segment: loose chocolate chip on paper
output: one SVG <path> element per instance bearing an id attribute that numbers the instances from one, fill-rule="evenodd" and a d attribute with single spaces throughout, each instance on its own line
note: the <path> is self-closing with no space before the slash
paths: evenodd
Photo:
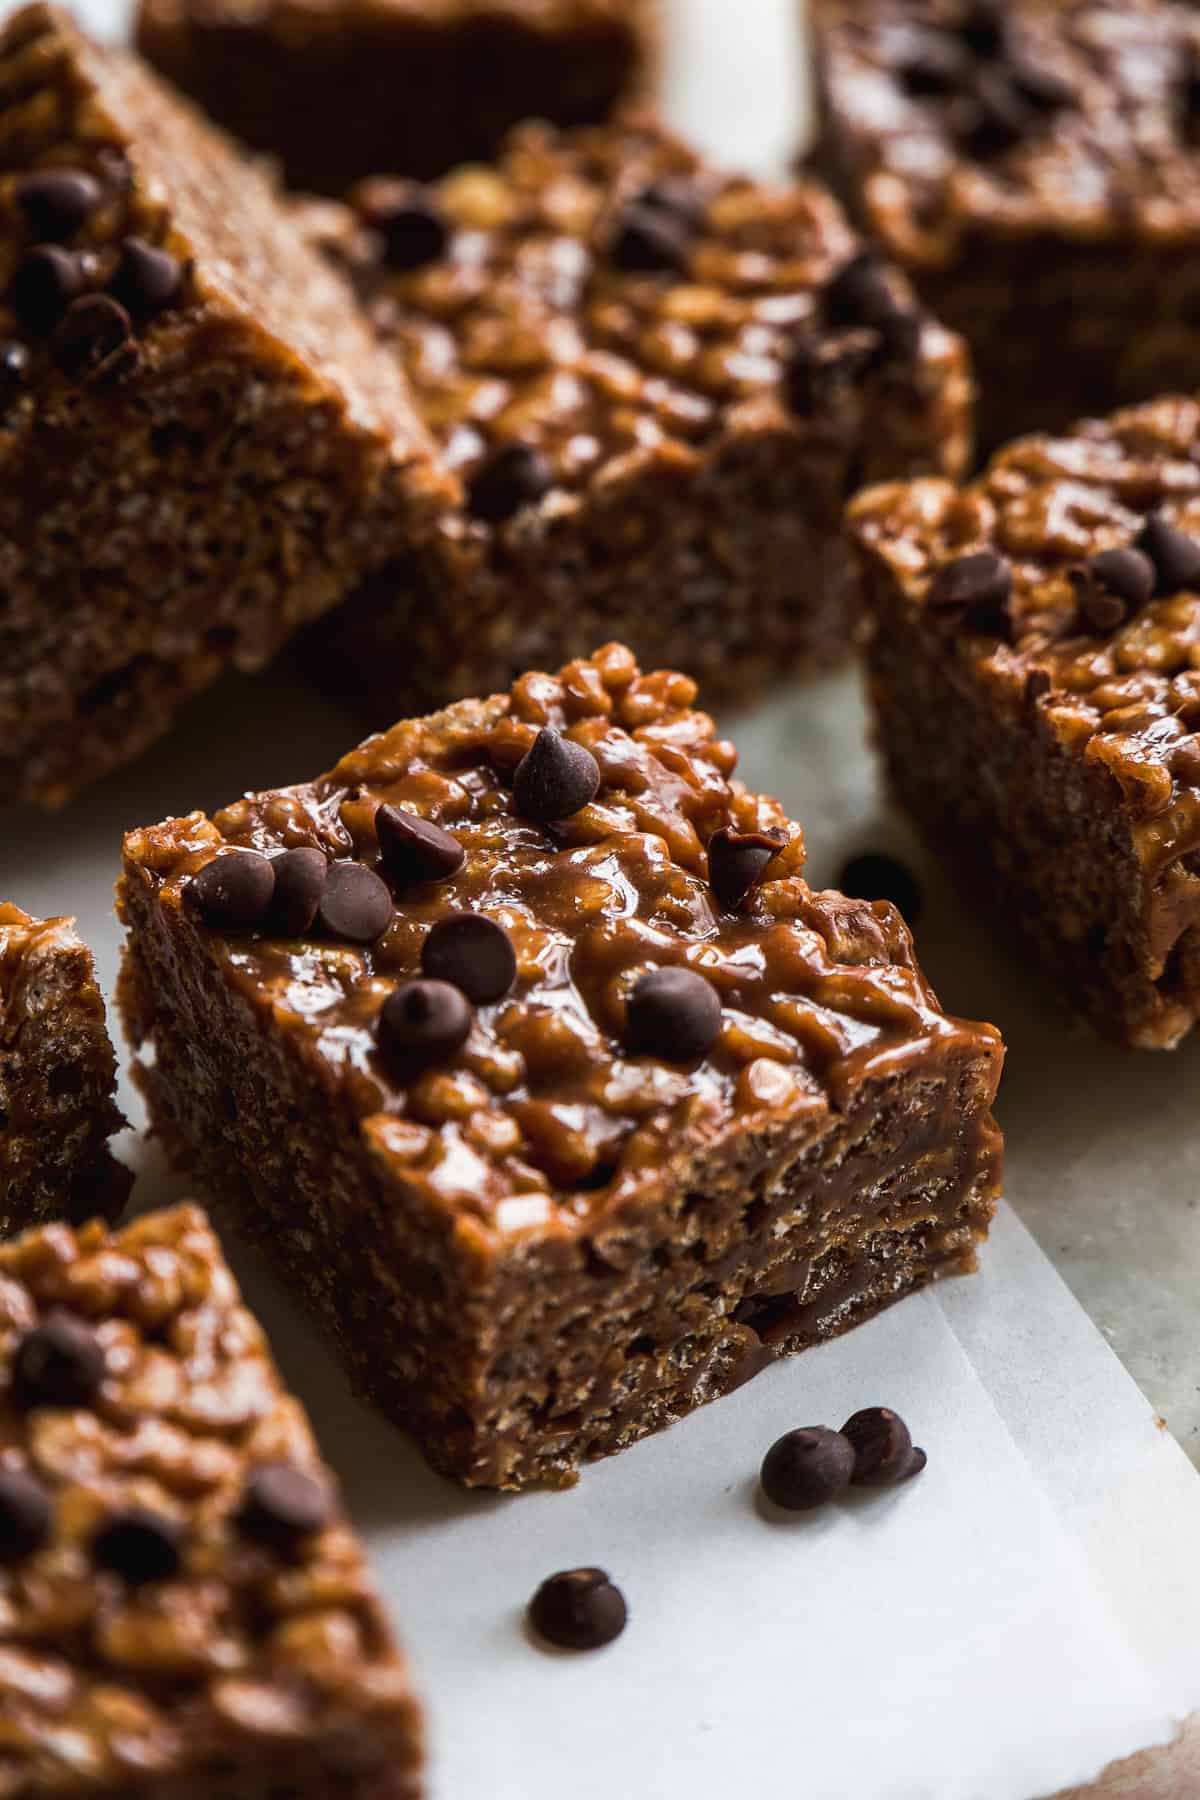
<path id="1" fill-rule="evenodd" d="M 1113 548 L 1095 554 L 1083 565 L 1068 572 L 1077 592 L 1080 618 L 1087 628 L 1100 633 L 1115 629 L 1150 600 L 1155 585 L 1156 571 L 1148 556 L 1134 548 Z"/>
<path id="2" fill-rule="evenodd" d="M 518 442 L 499 448 L 481 463 L 469 481 L 466 498 L 467 508 L 473 517 L 489 523 L 502 523 L 512 518 L 525 507 L 535 505 L 552 487 L 552 477 L 545 459 L 532 447 Z"/>
<path id="3" fill-rule="evenodd" d="M 547 725 L 539 731 L 530 749 L 517 766 L 513 781 L 513 803 L 522 817 L 547 825 L 571 818 L 596 797 L 601 781 L 601 771 L 595 758 L 589 750 Z"/>
<path id="4" fill-rule="evenodd" d="M 423 974 L 429 981 L 450 983 L 476 1006 L 498 1001 L 508 994 L 516 979 L 517 961 L 511 939 L 502 926 L 484 915 L 471 912 L 453 912 L 440 919 L 429 932 L 422 947 L 421 964 Z"/>
<path id="5" fill-rule="evenodd" d="M 1065 78 L 1021 56 L 1010 56 L 1008 67 L 1009 80 L 1021 100 L 1038 113 L 1052 114 L 1072 104 L 1075 98 L 1074 89 Z"/>
<path id="6" fill-rule="evenodd" d="M 12 1565 L 25 1559 L 44 1546 L 50 1538 L 52 1515 L 48 1492 L 33 1474 L 22 1470 L 0 1470 L 0 1565 Z"/>
<path id="7" fill-rule="evenodd" d="M 73 300 L 55 330 L 52 342 L 52 353 L 60 369 L 70 377 L 76 378 L 101 369 L 127 348 L 132 350 L 132 322 L 128 313 L 118 301 L 107 295 L 92 294 Z"/>
<path id="8" fill-rule="evenodd" d="M 922 908 L 923 899 L 920 885 L 909 869 L 897 859 L 883 852 L 863 852 L 847 860 L 836 878 L 836 885 L 841 892 L 852 898 L 867 900 L 886 900 L 895 905 L 910 926 L 917 922 Z"/>
<path id="9" fill-rule="evenodd" d="M 18 1341 L 13 1361 L 10 1400 L 16 1410 L 24 1412 L 40 1408 L 75 1409 L 89 1406 L 95 1398 L 105 1377 L 106 1361 L 102 1345 L 88 1326 L 63 1309 L 53 1309 Z"/>
<path id="10" fill-rule="evenodd" d="M 859 1486 L 888 1486 L 904 1478 L 909 1472 L 913 1448 L 910 1433 L 903 1420 L 891 1408 L 871 1407 L 856 1412 L 842 1427 L 842 1436 L 849 1441 L 854 1453 L 851 1481 Z"/>
<path id="11" fill-rule="evenodd" d="M 790 1511 L 813 1510 L 826 1504 L 847 1488 L 851 1480 L 855 1461 L 854 1448 L 843 1435 L 823 1425 L 791 1430 L 775 1442 L 768 1451 L 761 1466 L 760 1481 L 763 1492 L 775 1505 Z"/>
<path id="12" fill-rule="evenodd" d="M 681 273 L 685 268 L 692 235 L 691 223 L 675 212 L 656 205 L 635 201 L 625 207 L 615 222 L 609 243 L 608 255 L 616 267 L 627 273 Z"/>
<path id="13" fill-rule="evenodd" d="M 598 1568 L 579 1568 L 555 1574 L 542 1583 L 529 1603 L 528 1620 L 538 1635 L 556 1647 L 575 1650 L 597 1649 L 615 1640 L 625 1628 L 628 1615 L 625 1599 L 606 1572 Z"/>
<path id="14" fill-rule="evenodd" d="M 468 1038 L 474 1014 L 470 1003 L 460 988 L 446 981 L 425 979 L 408 982 L 391 994 L 380 1011 L 378 1026 L 379 1043 L 384 1056 L 402 1078 L 411 1079 L 427 1067 L 448 1061 Z"/>
<path id="15" fill-rule="evenodd" d="M 753 831 L 739 831 L 732 827 L 722 827 L 711 836 L 708 846 L 709 881 L 715 897 L 723 908 L 732 911 L 761 880 L 770 862 L 781 847 L 781 838 L 775 834 Z"/>
<path id="16" fill-rule="evenodd" d="M 435 197 L 417 183 L 384 181 L 364 184 L 356 196 L 360 214 L 382 239 L 384 262 L 396 273 L 409 272 L 429 265 L 444 256 L 451 239 L 450 224 Z"/>
<path id="17" fill-rule="evenodd" d="M 67 169 L 47 169 L 33 172 L 21 178 L 15 187 L 15 197 L 33 235 L 41 241 L 63 242 L 71 238 L 94 212 L 101 200 L 101 190 L 95 179 L 87 172 Z"/>
<path id="18" fill-rule="evenodd" d="M 122 241 L 117 267 L 109 284 L 109 290 L 135 318 L 145 321 L 165 310 L 177 301 L 183 287 L 184 267 L 175 256 L 137 236 L 131 236 Z"/>
<path id="19" fill-rule="evenodd" d="M 275 882 L 265 927 L 272 933 L 282 937 L 301 937 L 310 932 L 315 922 L 330 863 L 323 851 L 313 847 L 301 846 L 286 851 L 270 860 Z"/>
<path id="20" fill-rule="evenodd" d="M 330 1495 L 324 1485 L 302 1470 L 283 1462 L 263 1463 L 251 1473 L 246 1484 L 237 1518 L 238 1530 L 246 1537 L 280 1553 L 291 1554 L 306 1540 L 327 1528 L 332 1516 Z"/>
<path id="21" fill-rule="evenodd" d="M 400 888 L 449 879 L 461 869 L 465 861 L 465 851 L 457 838 L 431 821 L 397 807 L 384 804 L 377 808 L 374 822 L 383 867 L 389 879 Z"/>
<path id="22" fill-rule="evenodd" d="M 1200 541 L 1169 524 L 1161 513 L 1153 512 L 1147 518 L 1135 542 L 1135 547 L 1146 554 L 1154 566 L 1156 574 L 1156 592 L 1160 595 L 1172 594 L 1184 589 L 1200 589 Z"/>
<path id="23" fill-rule="evenodd" d="M 330 936 L 358 944 L 369 944 L 379 939 L 391 925 L 394 913 L 393 900 L 388 886 L 374 871 L 355 861 L 342 861 L 329 864 L 318 905 L 317 915 L 324 930 Z"/>
<path id="24" fill-rule="evenodd" d="M 626 1034 L 629 1051 L 675 1062 L 693 1062 L 707 1055 L 719 1038 L 722 1026 L 721 1000 L 710 982 L 697 972 L 681 967 L 664 967 L 647 972 L 638 979 L 628 998 Z"/>
<path id="25" fill-rule="evenodd" d="M 265 921 L 274 893 L 276 877 L 272 861 L 257 851 L 238 849 L 214 857 L 191 876 L 186 889 L 186 898 L 197 910 L 204 923 L 218 930 L 235 932 L 253 930 Z"/>
<path id="26" fill-rule="evenodd" d="M 30 333 L 44 336 L 51 332 L 71 304 L 83 291 L 83 275 L 78 258 L 69 251 L 53 245 L 41 244 L 28 251 L 16 268 L 9 291 L 9 302 L 20 321 Z"/>
<path id="27" fill-rule="evenodd" d="M 142 1506 L 129 1506 L 115 1513 L 98 1531 L 92 1541 L 91 1554 L 95 1568 L 114 1574 L 131 1587 L 170 1579 L 179 1572 L 182 1562 L 183 1532 L 177 1521 Z"/>
<path id="28" fill-rule="evenodd" d="M 1006 559 L 992 551 L 979 551 L 955 558 L 938 569 L 928 589 L 927 606 L 934 610 L 959 611 L 966 630 L 1008 637 L 1011 633 L 1012 569 Z"/>

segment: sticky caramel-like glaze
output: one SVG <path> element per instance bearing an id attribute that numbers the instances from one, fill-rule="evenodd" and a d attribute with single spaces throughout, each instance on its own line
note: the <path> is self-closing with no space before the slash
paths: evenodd
<path id="1" fill-rule="evenodd" d="M 672 1153 L 716 1140 L 725 1131 L 837 1111 L 862 1084 L 898 1074 L 937 1046 L 967 1056 L 995 1034 L 945 1017 L 915 964 L 908 932 L 892 908 L 812 891 L 803 879 L 804 838 L 773 800 L 746 792 L 733 777 L 735 753 L 694 706 L 695 684 L 676 673 L 639 674 L 628 651 L 613 645 L 555 676 L 530 674 L 493 702 L 468 702 L 370 739 L 314 784 L 249 797 L 209 819 L 197 814 L 133 835 L 126 847 L 130 879 L 149 881 L 180 930 L 200 930 L 184 900 L 189 876 L 225 844 L 274 851 L 305 844 L 378 866 L 374 814 L 381 803 L 404 807 L 455 833 L 467 853 L 463 869 L 449 881 L 398 893 L 392 926 L 374 946 L 211 935 L 210 953 L 221 975 L 271 1018 L 351 1105 L 363 1130 L 434 1197 L 501 1227 L 588 1220 L 633 1192 Z M 462 908 L 484 913 L 509 931 L 517 956 L 518 981 L 508 998 L 480 1008 L 463 1049 L 407 1085 L 394 1078 L 376 1046 L 376 1021 L 386 996 L 419 970 L 422 941 L 437 918 Z M 671 964 L 701 972 L 720 993 L 724 1019 L 718 1044 L 699 1064 L 673 1064 L 625 1049 L 625 1001 L 638 975 Z M 511 774 L 543 724 L 561 728 L 596 756 L 602 779 L 596 800 L 564 825 L 548 829 L 514 814 Z M 706 844 L 718 828 L 778 830 L 782 848 L 738 912 L 721 911 L 708 884 Z"/>

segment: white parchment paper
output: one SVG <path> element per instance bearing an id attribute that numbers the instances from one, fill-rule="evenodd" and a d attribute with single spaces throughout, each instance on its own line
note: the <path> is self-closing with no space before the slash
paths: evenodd
<path id="1" fill-rule="evenodd" d="M 734 1800 L 1030 1800 L 1091 1779 L 1110 1761 L 1165 1739 L 1200 1703 L 1200 1485 L 1187 1459 L 1012 1211 L 1004 1209 L 978 1275 L 909 1301 L 836 1343 L 772 1370 L 731 1399 L 587 1474 L 574 1492 L 509 1499 L 463 1494 L 431 1474 L 405 1440 L 349 1396 L 340 1373 L 265 1271 L 229 1249 L 337 1471 L 429 1700 L 436 1800 Z M 1197 1133 L 1192 1126 L 1195 1056 L 1133 1060 L 1071 1033 L 1028 979 L 971 924 L 926 867 L 931 893 L 918 940 L 949 1005 L 999 1018 L 1013 1047 L 1000 1113 L 1010 1132 L 1010 1193 L 1145 1379 L 1187 1411 L 1194 1388 Z M 284 667 L 254 684 L 228 681 L 191 712 L 170 741 L 55 820 L 8 821 L 0 838 L 0 894 L 39 912 L 75 911 L 110 990 L 118 945 L 110 898 L 123 828 L 316 772 L 353 741 L 353 727 Z M 803 110 L 793 0 L 673 0 L 667 95 L 673 117 L 728 161 L 781 168 L 796 143 Z M 841 855 L 864 842 L 915 851 L 879 802 L 855 682 L 849 677 L 786 693 L 731 726 L 743 747 L 743 774 L 780 794 L 807 826 L 815 880 L 831 880 Z M 881 1401 L 900 1409 L 929 1453 L 928 1472 L 899 1493 L 858 1497 L 813 1519 L 770 1517 L 755 1500 L 755 1472 L 777 1434 Z M 528 1642 L 520 1618 L 526 1597 L 552 1569 L 598 1561 L 628 1593 L 632 1623 L 619 1641 L 594 1657 L 551 1656 Z M 137 1142 L 138 1206 L 158 1204 L 184 1191 Z M 122 0 L 92 0 L 80 9 L 110 36 L 124 27 Z"/>

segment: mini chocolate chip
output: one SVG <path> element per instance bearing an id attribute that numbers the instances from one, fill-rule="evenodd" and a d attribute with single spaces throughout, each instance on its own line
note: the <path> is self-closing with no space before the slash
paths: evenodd
<path id="1" fill-rule="evenodd" d="M 169 308 L 179 297 L 184 279 L 184 267 L 175 256 L 137 236 L 130 236 L 121 243 L 118 265 L 109 283 L 109 290 L 138 320 L 146 320 Z"/>
<path id="2" fill-rule="evenodd" d="M 47 169 L 29 173 L 16 183 L 15 196 L 34 237 L 40 241 L 63 242 L 72 237 L 101 202 L 101 190 L 95 179 L 87 172 L 65 169 Z"/>
<path id="3" fill-rule="evenodd" d="M 472 1006 L 458 986 L 439 980 L 413 980 L 396 989 L 383 1005 L 377 1022 L 380 1049 L 401 1079 L 411 1080 L 425 1068 L 450 1060 L 468 1037 L 473 1019 Z"/>
<path id="4" fill-rule="evenodd" d="M 578 1650 L 597 1649 L 615 1640 L 627 1624 L 627 1606 L 622 1594 L 605 1571 L 597 1568 L 578 1568 L 555 1574 L 542 1583 L 529 1603 L 527 1615 L 531 1625 L 540 1637 L 559 1648 Z"/>
<path id="5" fill-rule="evenodd" d="M 28 251 L 15 270 L 9 291 L 9 302 L 22 324 L 34 335 L 48 335 L 83 289 L 83 277 L 78 258 L 70 252 L 54 245 L 39 245 Z"/>
<path id="6" fill-rule="evenodd" d="M 553 485 L 551 472 L 544 458 L 529 446 L 518 442 L 500 447 L 482 462 L 471 477 L 467 487 L 466 504 L 471 516 L 489 523 L 501 523 L 510 519 L 523 509 L 540 501 Z"/>
<path id="7" fill-rule="evenodd" d="M 781 848 L 782 838 L 774 834 L 755 831 L 739 831 L 732 827 L 722 827 L 713 834 L 708 843 L 709 882 L 719 906 L 732 911 L 761 880 L 769 863 Z"/>
<path id="8" fill-rule="evenodd" d="M 400 888 L 449 879 L 461 869 L 465 861 L 465 851 L 457 838 L 434 823 L 397 807 L 384 804 L 377 808 L 374 822 L 383 867 L 391 881 Z"/>
<path id="9" fill-rule="evenodd" d="M 781 371 L 784 395 L 790 412 L 803 418 L 833 406 L 858 383 L 874 359 L 873 349 L 866 344 L 840 344 L 805 333 L 792 344 Z"/>
<path id="10" fill-rule="evenodd" d="M 601 773 L 598 763 L 589 750 L 548 725 L 539 730 L 530 749 L 518 764 L 513 777 L 513 799 L 516 810 L 524 818 L 549 825 L 568 819 L 590 804 L 599 790 Z"/>
<path id="11" fill-rule="evenodd" d="M 886 900 L 895 905 L 908 925 L 914 925 L 920 916 L 923 900 L 919 884 L 907 867 L 894 857 L 882 852 L 864 852 L 848 859 L 836 877 L 836 885 L 841 892 L 852 898 L 867 900 Z"/>
<path id="12" fill-rule="evenodd" d="M 707 204 L 696 182 L 684 176 L 664 176 L 649 183 L 641 189 L 637 197 L 637 204 L 665 214 L 679 221 L 684 230 L 695 233 L 703 220 Z"/>
<path id="13" fill-rule="evenodd" d="M 107 295 L 89 294 L 73 301 L 55 330 L 52 342 L 52 353 L 57 364 L 64 373 L 74 379 L 100 369 L 129 345 L 132 337 L 132 324 L 129 314 L 119 302 Z"/>
<path id="14" fill-rule="evenodd" d="M 89 1326 L 62 1309 L 51 1309 L 37 1326 L 26 1332 L 17 1344 L 12 1367 L 10 1402 L 16 1410 L 25 1412 L 40 1408 L 75 1409 L 89 1406 L 99 1391 L 106 1372 L 105 1354 L 99 1341 Z"/>
<path id="15" fill-rule="evenodd" d="M 705 977 L 686 968 L 671 966 L 651 970 L 638 978 L 627 1001 L 626 1037 L 630 1051 L 676 1062 L 693 1062 L 705 1056 L 717 1042 L 722 1029 L 722 1007 L 717 992 Z"/>
<path id="16" fill-rule="evenodd" d="M 890 1486 L 908 1473 L 913 1448 L 910 1433 L 903 1420 L 891 1408 L 873 1407 L 857 1411 L 842 1427 L 842 1435 L 852 1446 L 854 1458 L 851 1480 L 856 1486 Z"/>
<path id="17" fill-rule="evenodd" d="M 775 1505 L 790 1511 L 808 1511 L 824 1505 L 849 1486 L 856 1456 L 853 1447 L 843 1435 L 823 1425 L 791 1430 L 776 1441 L 768 1451 L 761 1466 L 760 1479 L 763 1492 Z"/>
<path id="18" fill-rule="evenodd" d="M 940 31 L 915 29 L 904 37 L 895 65 L 899 79 L 906 92 L 916 98 L 945 96 L 958 91 L 964 83 L 968 61 L 961 46 Z"/>
<path id="19" fill-rule="evenodd" d="M 919 314 L 899 301 L 892 291 L 882 264 L 874 251 L 864 249 L 853 256 L 829 279 L 822 292 L 822 304 L 826 318 L 833 326 L 864 326 L 877 332 L 884 355 L 897 360 L 912 360 L 918 352 L 922 328 Z"/>
<path id="20" fill-rule="evenodd" d="M 423 974 L 431 981 L 448 983 L 459 989 L 475 1006 L 501 1000 L 510 991 L 517 977 L 517 961 L 511 939 L 503 927 L 483 914 L 471 912 L 453 912 L 440 919 L 429 932 L 422 947 L 421 964 Z"/>
<path id="21" fill-rule="evenodd" d="M 91 1547 L 92 1562 L 96 1568 L 115 1575 L 132 1587 L 170 1579 L 178 1573 L 182 1563 L 183 1532 L 177 1521 L 141 1506 L 131 1505 L 113 1514 L 94 1536 Z"/>
<path id="22" fill-rule="evenodd" d="M 979 82 L 971 99 L 964 104 L 961 134 L 963 145 L 975 159 L 983 161 L 1006 153 L 1026 138 L 1031 128 L 1030 110 L 1007 78 L 1007 72 L 996 71 Z"/>
<path id="23" fill-rule="evenodd" d="M 32 359 L 26 346 L 15 340 L 0 341 L 0 401 L 10 400 L 20 389 L 27 379 Z"/>
<path id="24" fill-rule="evenodd" d="M 1010 56 L 1008 66 L 1009 78 L 1018 96 L 1038 113 L 1051 114 L 1073 103 L 1075 96 L 1073 88 L 1067 80 L 1052 71 L 1024 58 Z"/>
<path id="25" fill-rule="evenodd" d="M 239 1530 L 245 1537 L 280 1553 L 291 1554 L 304 1542 L 325 1529 L 333 1516 L 330 1496 L 324 1485 L 302 1470 L 282 1461 L 261 1464 L 248 1476 L 236 1522 Z"/>
<path id="26" fill-rule="evenodd" d="M 615 222 L 608 245 L 608 254 L 615 267 L 629 273 L 681 273 L 685 267 L 693 229 L 689 221 L 676 212 L 639 201 L 634 201 L 625 207 Z"/>
<path id="27" fill-rule="evenodd" d="M 305 846 L 293 848 L 270 860 L 274 878 L 274 889 L 269 909 L 266 928 L 274 935 L 291 938 L 304 936 L 310 932 L 315 922 L 329 867 L 327 856 L 320 849 Z"/>
<path id="28" fill-rule="evenodd" d="M 0 1470 L 0 1565 L 13 1565 L 32 1555 L 48 1541 L 51 1532 L 52 1514 L 49 1494 L 33 1474 L 22 1470 Z"/>
<path id="29" fill-rule="evenodd" d="M 394 915 L 393 899 L 387 884 L 374 871 L 355 861 L 340 861 L 329 864 L 316 913 L 327 935 L 358 944 L 374 943 L 389 929 Z"/>
<path id="30" fill-rule="evenodd" d="M 1006 49 L 1008 41 L 1008 24 L 1004 0 L 972 0 L 964 9 L 959 28 L 959 35 L 977 57 L 987 59 L 1000 56 Z"/>
<path id="31" fill-rule="evenodd" d="M 1143 552 L 1130 548 L 1116 548 L 1095 553 L 1084 566 L 1068 571 L 1077 593 L 1081 620 L 1086 627 L 1099 632 L 1113 630 L 1148 602 L 1153 592 L 1156 576 L 1154 565 Z"/>
<path id="32" fill-rule="evenodd" d="M 1161 595 L 1173 594 L 1183 589 L 1200 588 L 1200 542 L 1167 522 L 1159 512 L 1149 514 L 1135 541 L 1135 546 L 1150 558 L 1156 573 L 1156 592 Z"/>
<path id="33" fill-rule="evenodd" d="M 969 630 L 1007 636 L 1011 634 L 1012 569 L 1006 559 L 991 551 L 979 551 L 956 558 L 938 568 L 929 586 L 927 604 L 931 609 L 961 612 L 964 626 Z"/>
<path id="34" fill-rule="evenodd" d="M 433 263 L 445 254 L 451 239 L 449 222 L 437 201 L 429 191 L 415 183 L 383 181 L 365 184 L 356 197 L 360 215 L 382 240 L 384 261 L 395 272 L 409 272 Z"/>
<path id="35" fill-rule="evenodd" d="M 257 851 L 237 849 L 214 857 L 191 876 L 186 887 L 186 898 L 197 910 L 204 923 L 217 930 L 235 932 L 254 930 L 265 922 L 274 893 L 276 877 L 272 861 Z"/>

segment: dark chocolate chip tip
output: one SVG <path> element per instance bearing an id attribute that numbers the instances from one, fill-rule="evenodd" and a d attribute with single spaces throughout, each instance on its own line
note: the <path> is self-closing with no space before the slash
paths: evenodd
<path id="1" fill-rule="evenodd" d="M 465 861 L 465 851 L 457 838 L 434 823 L 398 807 L 384 804 L 377 808 L 374 821 L 382 865 L 389 879 L 399 888 L 447 880 L 461 869 Z"/>
<path id="2" fill-rule="evenodd" d="M 390 994 L 379 1015 L 378 1035 L 381 1051 L 399 1079 L 412 1080 L 426 1068 L 448 1061 L 468 1038 L 473 1020 L 473 1008 L 460 988 L 446 981 L 425 979 L 407 982 Z"/>
<path id="3" fill-rule="evenodd" d="M 189 878 L 185 891 L 186 898 L 205 924 L 220 931 L 233 933 L 254 930 L 265 921 L 273 897 L 276 877 L 272 861 L 259 852 L 246 849 L 232 849 L 215 855 Z"/>
<path id="4" fill-rule="evenodd" d="M 624 1596 L 604 1570 L 597 1568 L 577 1568 L 555 1574 L 542 1583 L 529 1603 L 526 1617 L 538 1637 L 557 1648 L 579 1651 L 595 1650 L 613 1642 L 626 1627 L 628 1612 Z"/>
<path id="5" fill-rule="evenodd" d="M 733 911 L 761 881 L 771 861 L 785 842 L 781 833 L 739 830 L 733 827 L 722 827 L 713 834 L 708 843 L 709 880 L 714 896 L 722 908 Z"/>
<path id="6" fill-rule="evenodd" d="M 796 1512 L 812 1511 L 827 1504 L 850 1485 L 855 1462 L 854 1448 L 844 1435 L 824 1426 L 811 1426 L 788 1431 L 773 1444 L 764 1458 L 760 1472 L 760 1484 L 765 1497 L 781 1509 Z"/>
<path id="7" fill-rule="evenodd" d="M 498 1002 L 508 994 L 517 978 L 517 960 L 510 936 L 502 926 L 485 915 L 467 911 L 451 912 L 433 924 L 422 945 L 421 965 L 423 975 L 431 982 L 448 984 L 456 988 L 475 1006 Z"/>
<path id="8" fill-rule="evenodd" d="M 314 1477 L 289 1463 L 275 1461 L 261 1464 L 249 1474 L 236 1519 L 237 1528 L 244 1537 L 280 1554 L 289 1555 L 327 1527 L 332 1517 L 331 1497 L 325 1486 Z"/>
<path id="9" fill-rule="evenodd" d="M 544 824 L 554 824 L 572 817 L 595 798 L 600 786 L 601 772 L 596 759 L 586 747 L 575 742 L 550 726 L 543 726 L 530 749 L 517 766 L 513 780 L 513 803 L 522 817 Z"/>
<path id="10" fill-rule="evenodd" d="M 717 1042 L 722 1028 L 722 1009 L 719 995 L 707 978 L 685 967 L 670 966 L 649 970 L 636 981 L 627 1000 L 626 1040 L 632 1055 L 649 1055 L 668 1062 L 691 1063 L 705 1057 Z"/>

